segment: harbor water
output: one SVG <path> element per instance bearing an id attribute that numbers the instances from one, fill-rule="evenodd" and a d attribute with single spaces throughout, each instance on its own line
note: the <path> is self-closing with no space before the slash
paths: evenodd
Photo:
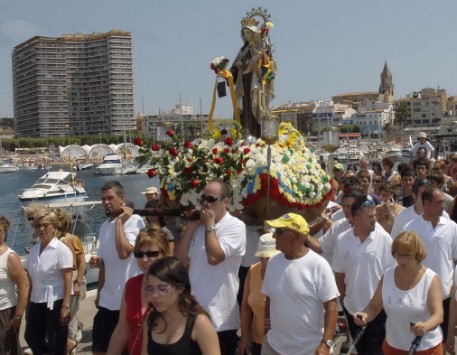
<path id="1" fill-rule="evenodd" d="M 11 224 L 7 237 L 7 244 L 19 254 L 23 254 L 29 236 L 32 232 L 29 222 L 25 219 L 22 202 L 17 197 L 18 193 L 22 190 L 30 187 L 42 176 L 47 172 L 44 170 L 20 170 L 14 173 L 6 173 L 0 175 L 0 213 L 9 219 Z M 94 175 L 93 170 L 77 172 L 77 178 L 82 179 L 88 195 L 87 201 L 100 201 L 100 188 L 106 181 L 113 180 L 119 181 L 124 187 L 126 199 L 132 202 L 137 208 L 143 208 L 146 201 L 145 196 L 141 194 L 146 187 L 153 186 L 158 187 L 159 182 L 158 178 L 149 179 L 146 174 L 107 176 L 102 176 Z M 105 219 L 104 210 L 100 205 L 91 210 L 86 210 L 86 218 L 92 231 L 98 233 L 100 226 Z M 68 170 L 68 166 L 54 166 L 49 170 L 56 171 L 61 167 L 65 170 Z"/>

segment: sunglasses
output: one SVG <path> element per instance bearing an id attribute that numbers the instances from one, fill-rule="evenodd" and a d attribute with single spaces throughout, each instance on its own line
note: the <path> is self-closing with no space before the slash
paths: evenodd
<path id="1" fill-rule="evenodd" d="M 139 251 L 134 251 L 134 254 L 135 258 L 142 258 L 145 256 L 147 256 L 149 258 L 159 257 L 160 251 L 156 251 L 158 250 L 154 251 L 145 251 L 147 252 Z"/>
<path id="2" fill-rule="evenodd" d="M 42 227 L 46 228 L 52 224 L 50 223 L 38 223 L 40 224 L 35 224 L 35 229 L 41 229 Z"/>
<path id="3" fill-rule="evenodd" d="M 279 234 L 277 235 L 281 235 L 287 232 L 288 230 L 289 232 L 289 229 L 283 228 L 275 228 L 274 233 Z"/>
<path id="4" fill-rule="evenodd" d="M 380 183 L 383 181 L 379 180 L 373 180 L 373 183 Z"/>
<path id="5" fill-rule="evenodd" d="M 202 194 L 200 198 L 200 200 L 203 204 L 203 202 L 214 203 L 219 200 L 219 198 L 212 196 L 208 196 L 204 194 Z"/>
<path id="6" fill-rule="evenodd" d="M 376 205 L 376 203 L 374 201 L 370 200 L 369 201 L 368 199 L 364 201 L 361 206 L 364 207 L 371 207 Z"/>
<path id="7" fill-rule="evenodd" d="M 156 287 L 150 286 L 152 285 L 148 285 L 145 287 L 145 291 L 149 294 L 153 295 L 158 294 L 159 296 L 163 296 L 166 295 L 171 287 L 171 285 L 160 285 Z"/>

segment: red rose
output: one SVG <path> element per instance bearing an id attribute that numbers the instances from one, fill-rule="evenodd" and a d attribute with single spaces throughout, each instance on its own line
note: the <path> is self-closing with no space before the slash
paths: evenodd
<path id="1" fill-rule="evenodd" d="M 189 149 L 193 148 L 193 146 L 192 142 L 191 142 L 188 140 L 187 139 L 184 143 L 184 147 Z"/>
<path id="2" fill-rule="evenodd" d="M 224 143 L 229 146 L 232 146 L 233 144 L 234 143 L 232 138 L 228 137 L 227 136 L 224 140 Z"/>
<path id="3" fill-rule="evenodd" d="M 229 149 L 228 148 L 224 148 L 223 151 L 224 153 L 228 154 L 229 153 Z"/>
<path id="4" fill-rule="evenodd" d="M 243 154 L 246 155 L 249 153 L 250 153 L 250 148 L 246 147 L 245 149 L 244 147 Z"/>
<path id="5" fill-rule="evenodd" d="M 157 176 L 158 173 L 157 170 L 153 169 L 149 169 L 147 172 L 147 174 L 149 178 L 153 178 L 153 177 Z"/>
<path id="6" fill-rule="evenodd" d="M 155 151 L 159 151 L 160 149 L 160 145 L 158 144 L 151 144 L 151 150 Z"/>
<path id="7" fill-rule="evenodd" d="M 212 154 L 217 154 L 218 151 L 217 148 L 213 148 L 212 150 Z"/>
<path id="8" fill-rule="evenodd" d="M 133 141 L 133 144 L 137 146 L 143 146 L 144 143 L 143 142 L 141 138 L 140 137 L 136 137 Z"/>
<path id="9" fill-rule="evenodd" d="M 189 185 L 193 188 L 197 188 L 200 184 L 200 180 L 196 178 L 192 179 L 189 183 Z"/>
<path id="10" fill-rule="evenodd" d="M 176 133 L 172 130 L 167 130 L 166 133 L 169 137 L 173 137 L 175 134 Z"/>
<path id="11" fill-rule="evenodd" d="M 179 154 L 179 150 L 173 147 L 170 147 L 168 150 L 168 151 L 170 154 L 170 155 L 174 156 L 178 156 Z"/>
<path id="12" fill-rule="evenodd" d="M 224 158 L 218 157 L 219 158 L 214 158 L 213 161 L 215 164 L 219 164 L 220 165 L 224 163 Z"/>

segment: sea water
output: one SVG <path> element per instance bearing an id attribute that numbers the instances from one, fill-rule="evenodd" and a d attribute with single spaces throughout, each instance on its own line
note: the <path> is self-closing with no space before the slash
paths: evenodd
<path id="1" fill-rule="evenodd" d="M 20 254 L 24 254 L 24 248 L 28 242 L 28 237 L 32 232 L 29 222 L 26 220 L 23 209 L 23 204 L 17 197 L 18 193 L 23 189 L 29 188 L 42 176 L 47 172 L 44 170 L 20 170 L 17 172 L 0 174 L 0 213 L 10 220 L 11 224 L 7 236 L 7 244 Z M 146 202 L 145 196 L 142 193 L 147 187 L 154 186 L 158 187 L 159 182 L 158 178 L 149 179 L 146 174 L 110 176 L 96 176 L 92 170 L 77 172 L 76 178 L 83 180 L 86 191 L 88 195 L 87 201 L 100 201 L 101 194 L 100 189 L 105 182 L 111 180 L 118 180 L 124 187 L 126 199 L 132 202 L 137 208 L 143 208 Z M 104 210 L 99 206 L 91 210 L 85 209 L 86 218 L 92 231 L 98 233 L 100 226 L 106 218 L 104 215 Z M 60 166 L 55 166 L 50 170 L 55 171 L 59 170 Z M 62 166 L 65 171 L 68 167 Z"/>

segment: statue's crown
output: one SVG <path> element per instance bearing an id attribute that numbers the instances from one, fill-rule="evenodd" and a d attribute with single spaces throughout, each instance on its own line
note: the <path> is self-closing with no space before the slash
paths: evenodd
<path id="1" fill-rule="evenodd" d="M 243 27 L 248 26 L 253 26 L 257 27 L 259 23 L 255 18 L 250 18 L 246 17 L 241 20 L 241 23 Z"/>

